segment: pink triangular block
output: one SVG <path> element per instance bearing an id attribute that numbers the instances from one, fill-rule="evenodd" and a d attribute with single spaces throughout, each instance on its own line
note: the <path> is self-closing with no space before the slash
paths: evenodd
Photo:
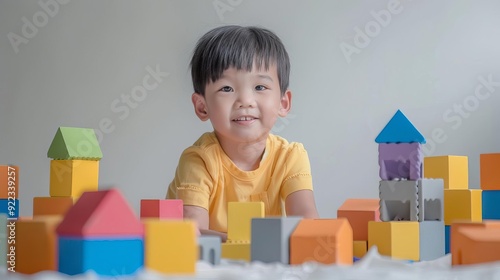
<path id="1" fill-rule="evenodd" d="M 57 228 L 57 235 L 62 236 L 86 237 L 127 236 L 144 236 L 144 227 L 120 192 L 116 189 L 109 190 L 83 193 L 74 206 L 69 209 L 64 218 Z"/>

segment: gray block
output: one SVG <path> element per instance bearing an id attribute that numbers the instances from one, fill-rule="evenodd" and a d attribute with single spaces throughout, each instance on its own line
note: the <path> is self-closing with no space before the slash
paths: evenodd
<path id="1" fill-rule="evenodd" d="M 445 255 L 445 230 L 444 221 L 424 221 L 419 223 L 419 231 L 420 261 L 427 261 L 434 260 L 441 257 Z"/>
<path id="2" fill-rule="evenodd" d="M 210 263 L 213 265 L 219 265 L 221 257 L 221 238 L 217 236 L 198 236 L 199 256 L 199 260 L 205 261 Z"/>
<path id="3" fill-rule="evenodd" d="M 444 221 L 444 181 L 441 179 L 420 179 L 415 181 L 407 180 L 380 181 L 379 189 L 380 205 L 380 219 L 383 221 L 404 220 L 411 221 Z"/>
<path id="4" fill-rule="evenodd" d="M 428 221 L 444 221 L 444 179 L 422 179 L 417 181 L 418 182 L 419 204 L 419 222 Z"/>
<path id="5" fill-rule="evenodd" d="M 7 221 L 7 215 L 3 214 L 0 214 L 0 268 L 6 268 L 7 256 L 8 251 L 7 249 L 8 245 L 7 238 L 8 234 Z"/>
<path id="6" fill-rule="evenodd" d="M 252 232 L 251 241 L 251 261 L 259 261 L 267 263 L 278 262 L 285 264 L 289 264 L 289 257 L 290 237 L 298 224 L 302 219 L 302 217 L 271 217 L 267 218 L 253 218 L 251 228 Z"/>
<path id="7" fill-rule="evenodd" d="M 419 221 L 419 212 L 418 186 L 417 181 L 411 181 L 407 180 L 399 181 L 394 180 L 392 181 L 380 181 L 379 187 L 380 209 L 380 217 L 381 221 L 392 221 L 396 220 L 415 221 Z"/>

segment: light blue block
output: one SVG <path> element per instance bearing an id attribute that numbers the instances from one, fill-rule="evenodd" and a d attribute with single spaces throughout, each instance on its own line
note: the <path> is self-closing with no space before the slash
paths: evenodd
<path id="1" fill-rule="evenodd" d="M 500 219 L 500 190 L 483 190 L 482 193 L 482 216 L 483 220 L 486 219 L 496 219 L 494 220 Z"/>
<path id="2" fill-rule="evenodd" d="M 420 240 L 419 244 L 420 252 L 420 261 L 429 261 L 437 259 L 445 255 L 445 232 L 444 221 L 424 221 L 419 223 L 419 236 Z"/>
<path id="3" fill-rule="evenodd" d="M 19 216 L 19 200 L 17 199 L 0 199 L 0 213 L 6 214 L 9 219 L 17 219 Z"/>
<path id="4" fill-rule="evenodd" d="M 84 273 L 89 270 L 93 270 L 97 274 L 103 276 L 118 276 L 131 275 L 144 266 L 144 246 L 142 237 L 128 238 L 109 237 L 109 239 L 86 238 L 86 239 L 71 237 L 58 237 L 58 244 L 59 272 L 71 275 L 75 275 Z"/>
<path id="5" fill-rule="evenodd" d="M 199 256 L 199 260 L 205 261 L 210 263 L 213 265 L 219 265 L 221 257 L 221 238 L 217 236 L 211 236 L 206 235 L 206 236 L 198 236 Z"/>
<path id="6" fill-rule="evenodd" d="M 450 227 L 451 226 L 447 225 L 445 227 L 445 254 L 451 253 L 450 252 Z"/>

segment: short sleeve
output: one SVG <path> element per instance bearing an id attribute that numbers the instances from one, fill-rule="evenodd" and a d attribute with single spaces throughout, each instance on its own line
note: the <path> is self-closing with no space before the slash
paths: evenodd
<path id="1" fill-rule="evenodd" d="M 190 147 L 183 152 L 181 156 L 176 170 L 175 177 L 169 186 L 167 198 L 174 199 L 179 199 L 183 200 L 184 205 L 191 205 L 209 209 L 209 204 L 210 194 L 213 187 L 213 181 L 209 171 L 209 167 L 210 163 L 205 160 L 203 156 L 203 151 L 198 147 Z"/>
<path id="2" fill-rule="evenodd" d="M 284 201 L 288 195 L 296 191 L 303 190 L 312 190 L 313 188 L 310 164 L 308 154 L 302 144 L 298 143 L 293 143 L 293 146 L 291 147 L 286 160 L 286 168 L 281 190 L 281 196 Z"/>

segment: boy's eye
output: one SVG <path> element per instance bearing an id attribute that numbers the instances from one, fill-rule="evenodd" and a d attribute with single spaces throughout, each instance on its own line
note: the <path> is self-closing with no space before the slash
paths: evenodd
<path id="1" fill-rule="evenodd" d="M 265 86 L 261 85 L 257 85 L 255 88 L 255 90 L 260 91 L 264 90 L 267 88 Z"/>
<path id="2" fill-rule="evenodd" d="M 221 88 L 220 91 L 225 92 L 231 92 L 232 90 L 232 88 L 228 86 L 225 86 Z"/>

